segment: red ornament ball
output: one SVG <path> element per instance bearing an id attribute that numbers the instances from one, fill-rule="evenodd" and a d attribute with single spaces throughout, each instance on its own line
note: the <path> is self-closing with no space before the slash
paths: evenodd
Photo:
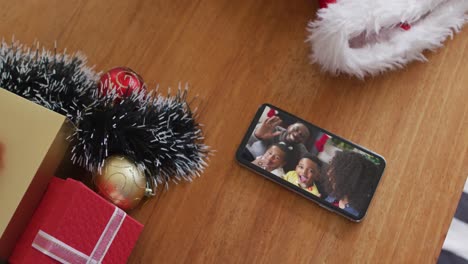
<path id="1" fill-rule="evenodd" d="M 104 96 L 107 95 L 110 90 L 116 90 L 116 94 L 118 98 L 127 97 L 133 93 L 142 90 L 147 90 L 143 80 L 141 76 L 131 69 L 126 67 L 116 67 L 103 74 L 100 79 L 99 86 L 99 90 L 100 94 Z"/>

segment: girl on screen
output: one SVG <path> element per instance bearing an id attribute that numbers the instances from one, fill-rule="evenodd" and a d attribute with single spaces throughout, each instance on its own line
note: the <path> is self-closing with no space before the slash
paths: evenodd
<path id="1" fill-rule="evenodd" d="M 376 165 L 364 156 L 358 153 L 350 151 L 339 151 L 334 156 L 326 173 L 328 177 L 331 189 L 331 193 L 325 200 L 357 217 L 360 212 L 364 212 L 372 195 L 378 182 L 378 169 Z"/>

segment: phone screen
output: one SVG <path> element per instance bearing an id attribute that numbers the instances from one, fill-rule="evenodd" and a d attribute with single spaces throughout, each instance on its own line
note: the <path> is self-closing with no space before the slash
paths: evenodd
<path id="1" fill-rule="evenodd" d="M 384 170 L 386 164 L 383 157 L 314 125 L 269 104 L 264 104 L 260 108 L 254 118 L 237 152 L 237 160 L 242 164 L 262 175 L 315 202 L 354 221 L 360 221 L 365 215 Z"/>

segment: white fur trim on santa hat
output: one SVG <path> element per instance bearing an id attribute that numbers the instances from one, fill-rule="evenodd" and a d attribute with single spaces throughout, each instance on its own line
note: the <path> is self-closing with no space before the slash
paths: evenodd
<path id="1" fill-rule="evenodd" d="M 307 40 L 312 48 L 311 62 L 320 64 L 324 70 L 335 74 L 345 73 L 362 78 L 368 75 L 374 75 L 389 70 L 402 67 L 412 60 L 426 61 L 422 53 L 426 49 L 433 50 L 441 46 L 443 42 L 448 36 L 452 37 L 454 31 L 458 32 L 467 20 L 468 0 L 396 0 L 392 1 L 384 0 L 339 0 L 334 4 L 329 4 L 327 8 L 320 9 L 317 14 L 317 20 L 309 22 L 308 29 L 310 34 Z M 400 28 L 401 23 L 407 23 L 412 27 L 407 31 Z"/>

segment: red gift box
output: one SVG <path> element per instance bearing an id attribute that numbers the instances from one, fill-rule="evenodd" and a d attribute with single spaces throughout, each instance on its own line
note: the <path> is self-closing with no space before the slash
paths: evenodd
<path id="1" fill-rule="evenodd" d="M 53 178 L 48 189 L 27 228 L 18 242 L 9 260 L 11 264 L 18 263 L 54 263 L 58 260 L 63 263 L 105 263 L 126 263 L 129 256 L 143 228 L 141 224 L 101 197 L 80 182 L 70 179 L 64 180 L 57 178 Z"/>

